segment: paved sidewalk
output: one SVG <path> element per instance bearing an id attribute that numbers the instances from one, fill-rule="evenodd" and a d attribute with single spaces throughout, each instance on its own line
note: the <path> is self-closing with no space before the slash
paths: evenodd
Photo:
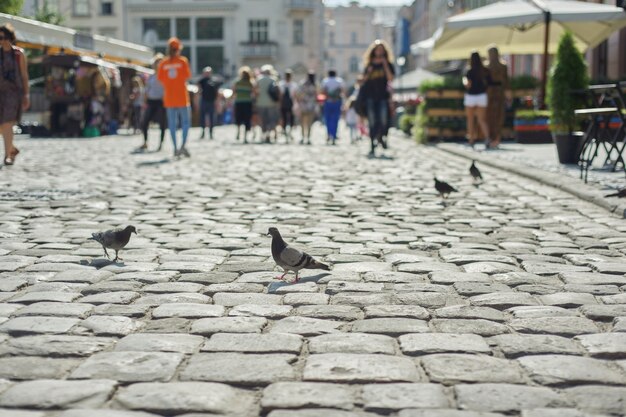
<path id="1" fill-rule="evenodd" d="M 216 128 L 216 141 L 196 141 L 198 132 L 192 130 L 191 159 L 171 160 L 169 147 L 160 153 L 133 154 L 140 137 L 58 140 L 20 140 L 17 165 L 0 169 L 0 417 L 147 417 L 151 416 L 306 417 L 544 417 L 617 416 L 626 414 L 626 222 L 602 208 L 529 179 L 484 166 L 485 184 L 476 188 L 469 177 L 466 159 L 394 136 L 384 158 L 368 159 L 368 144 L 325 146 L 321 128 L 312 146 L 237 144 L 232 127 Z M 331 272 L 307 271 L 299 284 L 278 282 L 266 234 L 269 226 L 277 226 L 288 241 L 333 266 Z M 105 260 L 100 246 L 87 239 L 93 231 L 131 224 L 139 229 L 116 265 Z M 433 189 L 433 175 L 454 184 L 459 190 L 444 205 Z"/>

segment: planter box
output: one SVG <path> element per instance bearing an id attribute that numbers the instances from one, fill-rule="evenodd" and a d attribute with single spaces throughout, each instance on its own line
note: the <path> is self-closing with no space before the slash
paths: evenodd
<path id="1" fill-rule="evenodd" d="M 464 96 L 464 92 L 460 90 L 443 89 L 441 90 L 430 90 L 425 93 L 426 98 L 433 98 L 458 99 L 458 98 L 462 99 Z"/>
<path id="2" fill-rule="evenodd" d="M 514 119 L 514 126 L 516 142 L 529 144 L 536 143 L 551 143 L 553 140 L 552 135 L 549 129 L 549 119 L 545 117 L 538 117 L 534 119 Z"/>

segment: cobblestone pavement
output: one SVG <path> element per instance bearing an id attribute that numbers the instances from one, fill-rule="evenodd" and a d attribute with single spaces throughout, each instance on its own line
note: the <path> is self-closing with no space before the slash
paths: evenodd
<path id="1" fill-rule="evenodd" d="M 485 185 L 472 187 L 467 161 L 431 147 L 418 147 L 409 140 L 394 138 L 386 158 L 366 159 L 367 144 L 313 145 L 239 145 L 228 128 L 219 128 L 216 141 L 191 141 L 192 158 L 170 162 L 163 153 L 131 154 L 141 139 L 120 137 L 92 140 L 20 140 L 22 152 L 15 166 L 0 169 L 0 417 L 103 417 L 194 416 L 344 417 L 363 416 L 431 417 L 567 417 L 624 415 L 626 407 L 626 222 L 597 207 L 535 182 L 484 167 Z M 332 265 L 331 272 L 307 271 L 299 284 L 278 282 L 266 232 L 269 226 L 278 226 L 289 241 Z M 122 253 L 123 263 L 109 264 L 97 243 L 87 240 L 91 232 L 125 224 L 135 224 L 139 233 Z M 461 189 L 444 206 L 432 188 L 434 173 Z"/>
<path id="2" fill-rule="evenodd" d="M 555 144 L 531 144 L 503 143 L 498 150 L 490 150 L 483 153 L 483 148 L 477 145 L 476 150 L 491 158 L 501 159 L 525 165 L 532 169 L 537 169 L 563 175 L 584 183 L 580 178 L 580 168 L 575 164 L 560 164 L 558 161 L 558 156 Z M 620 163 L 614 172 L 612 166 L 601 167 L 606 157 L 606 153 L 600 149 L 599 155 L 594 162 L 594 166 L 588 171 L 588 184 L 598 188 L 606 193 L 609 193 L 617 189 L 626 188 L 626 177 Z M 459 143 L 459 148 L 469 149 L 470 148 Z"/>

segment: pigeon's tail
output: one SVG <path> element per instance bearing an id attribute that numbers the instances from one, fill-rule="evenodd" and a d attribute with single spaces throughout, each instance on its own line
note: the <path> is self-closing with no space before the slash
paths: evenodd
<path id="1" fill-rule="evenodd" d="M 604 196 L 605 198 L 612 197 L 618 197 L 620 193 L 619 192 L 615 192 L 617 193 L 608 194 Z"/>
<path id="2" fill-rule="evenodd" d="M 315 269 L 330 270 L 330 268 L 329 266 L 314 259 L 312 259 L 312 261 L 304 268 L 309 269 Z"/>

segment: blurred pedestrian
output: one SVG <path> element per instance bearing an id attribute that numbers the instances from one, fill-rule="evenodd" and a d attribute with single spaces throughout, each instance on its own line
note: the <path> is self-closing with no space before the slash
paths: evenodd
<path id="1" fill-rule="evenodd" d="M 292 131 L 294 124 L 294 98 L 298 89 L 297 83 L 292 80 L 292 71 L 289 69 L 285 71 L 285 79 L 279 82 L 280 93 L 280 108 L 283 133 L 289 141 L 292 139 Z"/>
<path id="2" fill-rule="evenodd" d="M 345 116 L 345 120 L 346 124 L 349 129 L 350 137 L 350 142 L 353 143 L 360 139 L 357 128 L 358 122 L 359 117 L 356 111 L 356 101 L 354 97 L 350 97 L 346 102 Z"/>
<path id="3" fill-rule="evenodd" d="M 160 132 L 160 140 L 157 152 L 162 149 L 165 134 L 166 124 L 166 117 L 163 102 L 164 89 L 157 77 L 158 67 L 164 56 L 158 52 L 153 58 L 152 66 L 156 73 L 150 75 L 146 83 L 145 89 L 146 105 L 146 109 L 143 120 L 142 129 L 144 142 L 140 149 L 145 150 L 147 149 L 149 125 L 151 121 L 155 121 L 159 124 Z"/>
<path id="4" fill-rule="evenodd" d="M 486 112 L 488 103 L 487 87 L 491 80 L 489 72 L 484 66 L 481 58 L 478 52 L 472 52 L 470 59 L 470 67 L 463 78 L 463 84 L 466 89 L 464 103 L 467 122 L 467 132 L 469 144 L 473 147 L 478 138 L 477 130 L 474 124 L 476 118 L 481 129 L 487 140 L 488 147 L 490 135 Z"/>
<path id="5" fill-rule="evenodd" d="M 380 143 L 385 150 L 387 146 L 386 136 L 388 131 L 390 120 L 390 108 L 389 104 L 390 94 L 390 84 L 393 80 L 395 75 L 393 63 L 393 55 L 390 48 L 385 41 L 379 40 L 375 40 L 368 48 L 364 56 L 364 63 L 363 84 L 361 87 L 367 114 L 371 144 L 370 155 L 374 155 L 376 146 Z"/>
<path id="6" fill-rule="evenodd" d="M 143 80 L 139 75 L 135 75 L 131 80 L 131 90 L 130 95 L 131 109 L 131 127 L 133 131 L 133 134 L 141 130 L 142 120 L 142 113 L 145 102 L 145 90 Z"/>
<path id="7" fill-rule="evenodd" d="M 270 136 L 272 132 L 275 132 L 279 117 L 280 89 L 276 78 L 274 74 L 274 69 L 272 65 L 268 64 L 261 67 L 261 74 L 257 82 L 258 92 L 256 101 L 256 105 L 260 120 L 261 125 L 262 135 L 266 143 L 270 143 Z"/>
<path id="8" fill-rule="evenodd" d="M 213 139 L 213 128 L 215 121 L 216 99 L 217 101 L 220 83 L 213 79 L 212 68 L 208 66 L 203 69 L 203 75 L 198 82 L 198 86 L 200 90 L 200 126 L 202 130 L 200 138 L 205 138 L 205 127 L 208 121 L 209 133 L 209 139 Z"/>
<path id="9" fill-rule="evenodd" d="M 244 66 L 239 69 L 239 76 L 233 87 L 235 122 L 237 129 L 237 134 L 236 139 L 239 140 L 240 136 L 240 127 L 244 125 L 244 143 L 247 143 L 247 138 L 248 132 L 251 128 L 251 120 L 253 112 L 253 101 L 256 94 L 256 84 L 253 77 L 251 68 L 247 66 Z"/>
<path id="10" fill-rule="evenodd" d="M 487 107 L 487 120 L 489 133 L 491 141 L 488 146 L 492 148 L 498 147 L 501 142 L 502 136 L 502 129 L 504 124 L 507 101 L 510 101 L 510 88 L 508 70 L 506 63 L 500 59 L 499 51 L 495 45 L 488 49 L 489 62 L 487 66 L 491 79 L 487 89 L 488 102 Z"/>
<path id="11" fill-rule="evenodd" d="M 29 94 L 29 82 L 26 57 L 23 50 L 13 45 L 16 39 L 14 28 L 9 24 L 5 24 L 0 27 L 0 132 L 3 136 L 5 152 L 4 165 L 13 165 L 19 152 L 13 143 L 14 136 L 12 127 L 20 121 L 22 112 L 30 107 Z"/>
<path id="12" fill-rule="evenodd" d="M 173 143 L 175 157 L 186 156 L 190 156 L 186 146 L 187 139 L 190 126 L 190 103 L 189 94 L 187 88 L 187 81 L 191 76 L 191 72 L 187 58 L 181 55 L 183 44 L 178 38 L 174 37 L 168 40 L 168 57 L 163 60 L 159 65 L 158 70 L 158 78 L 164 86 L 164 107 L 166 108 L 168 125 Z M 176 131 L 179 120 L 182 131 L 182 143 L 180 149 L 177 148 Z"/>
<path id="13" fill-rule="evenodd" d="M 342 104 L 342 96 L 343 98 L 345 88 L 343 79 L 338 77 L 335 70 L 329 70 L 328 75 L 322 82 L 321 88 L 325 98 L 323 108 L 323 112 L 327 130 L 327 142 L 332 142 L 333 145 L 336 145 L 338 125 L 341 116 Z"/>
<path id="14" fill-rule="evenodd" d="M 300 115 L 300 121 L 302 132 L 302 138 L 300 143 L 304 144 L 306 138 L 307 143 L 311 145 L 311 129 L 317 114 L 318 109 L 317 96 L 317 90 L 315 73 L 313 71 L 309 71 L 307 77 L 300 85 L 296 96 Z"/>

